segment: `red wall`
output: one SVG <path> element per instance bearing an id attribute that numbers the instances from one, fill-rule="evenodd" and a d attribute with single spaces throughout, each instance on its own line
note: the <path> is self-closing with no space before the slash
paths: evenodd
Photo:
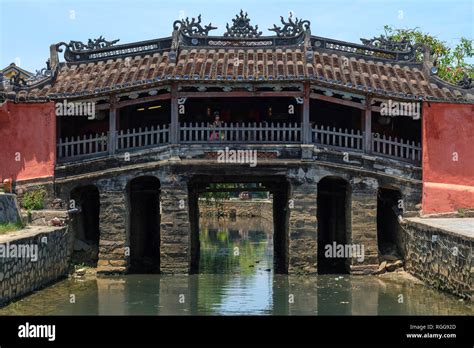
<path id="1" fill-rule="evenodd" d="M 423 191 L 422 209 L 424 214 L 455 211 L 461 208 L 474 208 L 474 105 L 460 104 L 430 103 L 424 102 L 423 107 Z M 453 161 L 453 155 L 456 151 L 459 160 Z"/>
<path id="2" fill-rule="evenodd" d="M 6 102 L 0 105 L 0 179 L 12 178 L 16 181 L 21 180 L 37 178 L 50 177 L 54 175 L 56 132 L 56 124 L 54 103 L 28 104 L 17 104 L 10 102 Z M 16 153 L 20 154 L 19 161 L 16 160 Z"/>

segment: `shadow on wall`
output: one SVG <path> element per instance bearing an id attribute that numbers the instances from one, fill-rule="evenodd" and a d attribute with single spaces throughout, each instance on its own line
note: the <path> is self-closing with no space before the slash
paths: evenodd
<path id="1" fill-rule="evenodd" d="M 95 185 L 87 185 L 85 186 L 77 187 L 71 191 L 70 198 L 74 203 L 75 207 L 78 209 L 77 213 L 72 215 L 70 222 L 70 226 L 74 239 L 72 259 L 73 263 L 83 263 L 93 267 L 97 266 L 99 247 L 100 232 L 99 225 L 100 203 L 100 198 L 99 191 Z"/>
<path id="2" fill-rule="evenodd" d="M 422 207 L 423 214 L 450 212 L 474 207 L 474 167 L 472 137 L 474 130 L 473 116 L 474 112 L 474 105 L 468 104 L 430 103 L 424 102 L 423 107 L 423 193 Z"/>
<path id="3" fill-rule="evenodd" d="M 0 139 L 2 139 L 2 151 L 0 151 L 0 178 L 3 183 L 4 179 L 11 178 L 15 181 L 39 178 L 53 177 L 55 161 L 56 129 L 55 111 L 53 102 L 28 104 L 16 104 L 8 101 L 0 105 Z"/>
<path id="4" fill-rule="evenodd" d="M 16 195 L 12 194 L 0 194 L 0 223 L 17 223 L 21 222 L 19 206 L 17 202 Z"/>
<path id="5" fill-rule="evenodd" d="M 127 191 L 129 199 L 130 213 L 130 223 L 129 227 L 130 235 L 130 273 L 159 273 L 160 269 L 160 224 L 161 220 L 160 213 L 160 182 L 156 177 L 148 176 L 141 176 L 130 181 Z"/>
<path id="6" fill-rule="evenodd" d="M 351 234 L 350 219 L 351 209 L 350 205 L 351 199 L 351 191 L 350 184 L 345 180 L 338 177 L 329 176 L 320 180 L 318 184 L 317 206 L 318 224 L 319 229 L 318 234 L 318 274 L 349 273 L 349 261 L 347 257 L 342 258 L 331 255 L 327 255 L 328 248 L 334 245 L 346 245 L 350 240 Z"/>

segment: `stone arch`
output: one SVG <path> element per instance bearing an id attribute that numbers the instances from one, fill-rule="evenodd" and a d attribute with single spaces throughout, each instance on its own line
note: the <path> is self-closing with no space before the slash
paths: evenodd
<path id="1" fill-rule="evenodd" d="M 161 218 L 160 209 L 160 193 L 161 185 L 160 181 L 157 177 L 150 175 L 143 175 L 135 177 L 128 182 L 126 189 L 127 194 L 128 218 L 127 235 L 129 250 L 130 261 L 129 266 L 129 272 L 134 273 L 159 273 L 160 269 L 160 222 Z"/>
<path id="2" fill-rule="evenodd" d="M 69 199 L 68 206 L 71 218 L 70 225 L 73 235 L 74 240 L 73 245 L 72 262 L 79 263 L 84 263 L 94 267 L 97 265 L 99 249 L 100 230 L 99 226 L 100 216 L 100 196 L 98 187 L 92 183 L 74 187 L 69 193 Z"/>
<path id="3" fill-rule="evenodd" d="M 322 274 L 327 273 L 348 273 L 350 256 L 338 254 L 338 248 L 344 248 L 351 240 L 351 186 L 348 181 L 338 176 L 327 176 L 318 181 L 317 208 L 318 232 L 318 273 Z"/>

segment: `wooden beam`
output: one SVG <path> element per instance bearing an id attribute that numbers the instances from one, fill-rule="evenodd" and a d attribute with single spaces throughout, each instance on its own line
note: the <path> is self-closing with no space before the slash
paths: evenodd
<path id="1" fill-rule="evenodd" d="M 364 126 L 363 131 L 364 129 L 364 149 L 365 153 L 371 154 L 372 152 L 372 126 L 371 121 L 372 123 L 371 102 L 370 97 L 367 97 L 365 110 L 362 111 Z"/>
<path id="2" fill-rule="evenodd" d="M 178 103 L 177 88 L 176 84 L 173 83 L 171 86 L 171 114 L 170 137 L 170 143 L 173 144 L 178 144 L 179 140 L 179 124 Z"/>
<path id="3" fill-rule="evenodd" d="M 120 108 L 127 106 L 141 104 L 154 101 L 171 99 L 171 93 L 164 93 L 166 94 L 161 94 L 153 96 L 146 97 L 129 100 L 123 101 L 117 103 L 117 107 Z"/>
<path id="4" fill-rule="evenodd" d="M 381 108 L 380 106 L 373 106 L 375 105 L 371 106 L 371 111 L 376 112 L 380 112 Z"/>
<path id="5" fill-rule="evenodd" d="M 339 104 L 356 108 L 363 110 L 365 110 L 365 106 L 364 104 L 351 101 L 328 96 L 315 93 L 310 93 L 310 98 L 312 99 L 316 99 L 325 101 L 333 103 Z"/>
<path id="6" fill-rule="evenodd" d="M 116 99 L 116 95 L 111 95 L 110 100 L 109 122 L 109 138 L 108 149 L 109 155 L 111 155 L 115 154 L 116 147 L 116 143 L 117 127 L 117 116 L 116 109 L 117 111 Z"/>
<path id="7" fill-rule="evenodd" d="M 117 133 L 118 135 L 118 130 L 120 130 L 120 109 L 118 108 L 116 108 L 116 125 Z"/>
<path id="8" fill-rule="evenodd" d="M 310 103 L 310 87 L 309 82 L 305 82 L 304 85 L 303 107 L 302 118 L 302 143 L 305 144 L 311 144 L 312 142 L 311 130 L 310 125 L 310 109 L 309 111 Z"/>
<path id="9" fill-rule="evenodd" d="M 55 116 L 56 134 L 56 141 L 55 145 L 58 144 L 61 138 L 61 118 L 63 117 L 58 117 L 57 113 L 56 115 L 56 109 L 55 112 Z M 57 152 L 59 147 L 55 146 L 55 151 L 56 153 L 54 159 L 55 157 L 55 164 L 57 164 L 59 159 L 59 156 Z"/>
<path id="10" fill-rule="evenodd" d="M 106 110 L 110 109 L 110 103 L 105 103 L 103 104 L 96 104 L 95 107 L 96 110 Z"/>
<path id="11" fill-rule="evenodd" d="M 303 97 L 304 92 L 298 91 L 233 91 L 229 92 L 179 92 L 176 97 L 199 98 L 207 98 L 230 97 Z"/>

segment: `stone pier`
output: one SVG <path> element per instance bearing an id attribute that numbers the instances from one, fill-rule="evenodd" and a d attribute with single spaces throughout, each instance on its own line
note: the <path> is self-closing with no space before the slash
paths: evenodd
<path id="1" fill-rule="evenodd" d="M 376 179 L 368 178 L 360 179 L 358 178 L 351 181 L 351 187 L 352 187 L 350 212 L 346 212 L 352 215 L 351 224 L 352 233 L 350 243 L 354 245 L 363 245 L 364 249 L 364 258 L 361 263 L 357 257 L 353 257 L 349 260 L 350 264 L 350 270 L 351 274 L 367 274 L 374 273 L 378 267 L 377 220 L 377 193 L 378 185 Z"/>
<path id="2" fill-rule="evenodd" d="M 162 273 L 187 274 L 190 269 L 190 231 L 189 202 L 187 182 L 172 175 L 171 180 L 161 183 L 161 193 L 160 197 L 161 205 L 161 220 L 160 231 L 161 237 L 160 254 L 161 258 L 160 265 Z"/>
<path id="3" fill-rule="evenodd" d="M 312 182 L 305 182 L 301 183 L 295 182 L 291 182 L 290 194 L 288 203 L 289 215 L 289 246 L 288 250 L 289 256 L 289 262 L 288 273 L 292 274 L 299 273 L 304 273 L 308 274 L 317 272 L 317 213 L 316 209 L 317 195 L 317 184 Z"/>
<path id="4" fill-rule="evenodd" d="M 110 180 L 99 185 L 98 184 L 100 196 L 100 219 L 99 226 L 100 230 L 99 253 L 97 268 L 98 273 L 122 273 L 127 271 L 129 264 L 129 255 L 127 231 L 128 229 L 128 204 L 125 191 L 125 186 L 118 182 Z"/>

